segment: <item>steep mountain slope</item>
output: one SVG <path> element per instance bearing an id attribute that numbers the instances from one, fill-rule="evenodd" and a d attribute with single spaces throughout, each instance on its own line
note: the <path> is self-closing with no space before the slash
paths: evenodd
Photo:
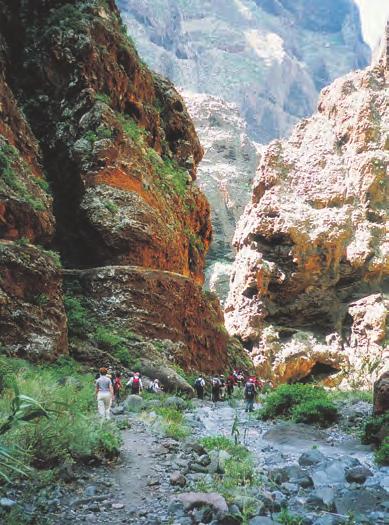
<path id="1" fill-rule="evenodd" d="M 238 107 L 234 104 L 225 102 L 221 99 L 208 95 L 183 92 L 183 96 L 187 102 L 188 110 L 192 117 L 201 142 L 204 148 L 205 154 L 198 170 L 198 184 L 207 196 L 211 207 L 211 217 L 213 228 L 213 241 L 207 256 L 206 281 L 212 291 L 216 293 L 223 302 L 228 292 L 230 271 L 234 256 L 232 249 L 232 241 L 238 219 L 245 208 L 259 158 L 260 147 L 250 139 L 245 121 L 240 116 Z"/>
<path id="2" fill-rule="evenodd" d="M 228 329 L 244 340 L 261 372 L 273 376 L 276 381 L 296 380 L 317 372 L 348 371 L 348 381 L 371 382 L 388 360 L 388 297 L 382 291 L 388 291 L 389 265 L 388 213 L 389 187 L 388 181 L 389 145 L 387 132 L 389 125 L 389 29 L 380 61 L 363 71 L 352 73 L 336 81 L 322 92 L 317 113 L 310 119 L 301 121 L 288 140 L 272 142 L 264 153 L 254 185 L 252 199 L 240 221 L 235 238 L 235 244 L 238 250 L 226 312 Z"/>
<path id="3" fill-rule="evenodd" d="M 248 124 L 250 135 L 259 142 L 263 143 L 286 134 L 299 118 L 313 113 L 319 90 L 339 76 L 353 69 L 366 66 L 369 56 L 369 49 L 362 41 L 358 9 L 352 0 L 241 0 L 212 2 L 208 0 L 179 1 L 171 0 L 119 0 L 118 5 L 143 57 L 154 68 L 183 88 L 199 93 L 207 93 L 238 104 L 242 115 Z"/>
<path id="4" fill-rule="evenodd" d="M 182 365 L 196 365 L 212 371 L 225 366 L 227 337 L 219 304 L 202 293 L 204 257 L 212 238 L 208 202 L 195 183 L 196 169 L 203 152 L 183 101 L 170 82 L 151 72 L 142 62 L 127 35 L 113 1 L 87 0 L 75 4 L 64 0 L 39 1 L 0 2 L 0 32 L 4 41 L 3 79 L 12 87 L 3 95 L 6 126 L 1 128 L 2 176 L 6 227 L 2 227 L 2 289 L 6 296 L 7 316 L 14 319 L 22 294 L 25 325 L 33 324 L 36 308 L 30 307 L 36 300 L 45 324 L 56 324 L 60 335 L 55 351 L 67 352 L 65 325 L 58 272 L 37 257 L 32 261 L 34 250 L 28 243 L 40 243 L 59 249 L 65 268 L 66 302 L 71 332 L 81 340 L 72 343 L 72 351 L 85 344 L 116 352 L 131 347 L 134 335 L 176 341 L 180 349 L 178 360 Z M 35 342 L 34 329 L 9 333 L 9 322 L 2 328 L 1 341 L 9 351 L 18 353 L 24 340 Z M 25 272 L 32 272 L 36 263 L 40 280 L 48 279 L 42 293 L 37 281 L 26 276 L 22 293 L 14 283 Z M 47 174 L 53 192 L 56 232 L 50 198 L 40 189 L 43 171 Z M 169 332 L 171 316 L 168 304 L 179 319 Z M 191 296 L 191 309 L 176 297 Z M 148 357 L 157 359 L 160 346 L 156 345 Z M 10 169 L 15 171 L 15 184 L 8 181 Z M 19 265 L 16 276 L 7 277 L 15 265 Z M 28 122 L 22 117 L 18 107 L 22 107 Z M 85 267 L 90 285 L 85 287 Z M 62 311 L 61 323 L 55 322 Z"/>

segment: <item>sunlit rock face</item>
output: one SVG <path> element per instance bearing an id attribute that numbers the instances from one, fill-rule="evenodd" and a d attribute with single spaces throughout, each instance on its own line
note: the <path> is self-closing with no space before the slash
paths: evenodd
<path id="1" fill-rule="evenodd" d="M 366 70 L 352 73 L 336 81 L 322 92 L 316 114 L 296 126 L 289 140 L 272 142 L 265 151 L 254 183 L 252 199 L 239 223 L 234 242 L 238 251 L 231 280 L 231 289 L 226 308 L 228 330 L 240 337 L 252 351 L 259 370 L 278 381 L 295 380 L 308 375 L 316 363 L 330 366 L 335 370 L 348 371 L 348 381 L 372 382 L 387 361 L 388 286 L 389 268 L 388 208 L 389 186 L 388 176 L 389 150 L 388 131 L 389 123 L 388 52 L 386 44 L 380 60 Z M 296 360 L 311 361 L 303 367 L 295 364 Z"/>
<path id="2" fill-rule="evenodd" d="M 208 0 L 177 1 L 165 0 L 119 0 L 118 4 L 131 34 L 134 38 L 144 59 L 157 70 L 183 88 L 220 97 L 239 106 L 242 115 L 248 124 L 250 135 L 260 143 L 285 135 L 300 118 L 311 114 L 314 110 L 319 90 L 337 77 L 353 69 L 367 66 L 369 50 L 362 40 L 358 9 L 352 0 L 221 0 L 217 2 Z"/>
<path id="3" fill-rule="evenodd" d="M 144 60 L 185 90 L 183 94 L 205 150 L 205 157 L 199 167 L 198 180 L 211 205 L 214 240 L 206 262 L 206 283 L 224 302 L 228 289 L 230 264 L 235 255 L 230 243 L 236 222 L 249 199 L 255 167 L 255 147 L 250 140 L 261 143 L 286 135 L 300 118 L 313 113 L 320 89 L 339 76 L 367 64 L 370 52 L 362 41 L 359 16 L 352 0 L 301 1 L 295 2 L 265 0 L 222 0 L 217 2 L 204 0 L 182 1 L 160 0 L 120 0 L 118 4 L 130 33 L 134 38 Z"/>
<path id="4" fill-rule="evenodd" d="M 251 140 L 247 132 L 247 125 L 240 115 L 236 105 L 208 95 L 183 92 L 189 112 L 193 120 L 204 150 L 204 157 L 199 166 L 197 176 L 200 187 L 207 196 L 211 209 L 211 218 L 213 226 L 213 241 L 207 257 L 206 272 L 206 281 L 208 288 L 217 293 L 223 302 L 226 298 L 228 291 L 230 272 L 234 256 L 232 248 L 232 241 L 237 223 L 247 203 L 259 158 L 260 146 Z"/>

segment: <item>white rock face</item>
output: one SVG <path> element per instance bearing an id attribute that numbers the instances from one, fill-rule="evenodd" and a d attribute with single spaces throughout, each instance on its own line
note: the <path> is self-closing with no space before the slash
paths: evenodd
<path id="1" fill-rule="evenodd" d="M 213 240 L 207 261 L 206 281 L 209 288 L 218 294 L 222 301 L 226 299 L 229 283 L 229 276 L 234 256 L 232 248 L 232 241 L 237 222 L 243 212 L 249 198 L 252 183 L 258 163 L 261 147 L 253 142 L 248 136 L 246 123 L 241 117 L 236 105 L 208 95 L 183 92 L 182 94 L 187 104 L 188 110 L 194 122 L 205 153 L 197 173 L 198 184 L 207 196 L 212 210 Z"/>
<path id="2" fill-rule="evenodd" d="M 226 322 L 231 333 L 240 337 L 253 352 L 259 369 L 279 381 L 290 380 L 308 375 L 317 363 L 339 369 L 349 368 L 351 378 L 369 381 L 382 368 L 388 346 L 386 333 L 388 302 L 382 291 L 388 291 L 389 269 L 389 74 L 388 47 L 386 43 L 380 60 L 373 66 L 339 79 L 321 93 L 317 114 L 296 126 L 289 140 L 272 142 L 265 151 L 254 183 L 252 199 L 239 222 L 234 242 L 238 252 L 231 278 L 231 288 L 226 307 Z M 331 363 L 327 355 L 334 344 L 339 358 L 338 364 Z M 263 337 L 267 326 L 273 332 L 271 344 Z M 304 361 L 304 365 L 296 365 L 296 360 Z M 318 358 L 318 348 L 324 357 Z"/>

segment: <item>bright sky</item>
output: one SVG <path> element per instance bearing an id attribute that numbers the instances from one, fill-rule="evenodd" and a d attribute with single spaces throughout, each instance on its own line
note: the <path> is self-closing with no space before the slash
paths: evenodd
<path id="1" fill-rule="evenodd" d="M 356 0 L 356 2 L 360 8 L 362 20 L 362 25 L 364 37 L 367 43 L 374 49 L 380 38 L 382 36 L 386 21 L 389 16 L 389 0 Z"/>

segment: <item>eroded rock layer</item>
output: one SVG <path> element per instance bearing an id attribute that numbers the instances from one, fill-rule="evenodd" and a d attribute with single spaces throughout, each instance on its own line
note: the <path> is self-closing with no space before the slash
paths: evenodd
<path id="1" fill-rule="evenodd" d="M 210 205 L 195 183 L 196 169 L 203 153 L 192 122 L 181 97 L 170 82 L 151 72 L 140 59 L 121 21 L 114 1 L 92 0 L 73 2 L 61 0 L 11 2 L 2 0 L 0 4 L 1 78 L 0 166 L 2 170 L 0 204 L 2 245 L 1 270 L 4 275 L 2 301 L 4 317 L 1 326 L 2 343 L 8 348 L 17 348 L 19 354 L 28 355 L 32 341 L 44 340 L 51 328 L 53 341 L 46 345 L 45 357 L 67 351 L 66 328 L 61 287 L 61 273 L 51 259 L 53 254 L 30 245 L 34 243 L 59 250 L 65 268 L 97 268 L 115 269 L 115 277 L 104 282 L 104 301 L 108 304 L 121 295 L 128 322 L 146 337 L 180 341 L 183 346 L 182 364 L 190 366 L 203 362 L 223 365 L 227 342 L 220 305 L 202 292 L 204 258 L 211 240 Z M 145 316 L 156 320 L 152 331 L 136 315 L 141 290 L 134 281 L 154 269 L 159 276 L 148 296 Z M 66 302 L 71 330 L 74 316 L 83 312 L 81 302 L 67 290 Z M 83 326 L 79 321 L 77 336 L 82 339 L 82 330 L 88 330 L 88 341 L 96 339 L 86 319 Z M 118 319 L 111 315 L 105 330 L 119 330 L 123 314 Z M 83 301 L 92 304 L 94 291 L 86 286 Z M 42 173 L 46 173 L 54 200 L 44 191 L 49 189 Z M 209 322 L 198 321 L 200 312 Z M 16 331 L 17 318 L 24 320 Z M 181 291 L 183 295 L 180 305 L 176 302 Z M 191 306 L 184 310 L 184 297 Z"/>
<path id="2" fill-rule="evenodd" d="M 349 380 L 371 381 L 387 362 L 388 342 L 387 337 L 388 311 L 387 286 L 389 274 L 388 201 L 389 196 L 388 163 L 389 92 L 387 50 L 382 58 L 369 69 L 350 74 L 336 81 L 321 93 L 317 114 L 297 125 L 289 140 L 272 142 L 264 153 L 254 185 L 252 200 L 247 207 L 236 232 L 235 242 L 238 252 L 231 281 L 231 290 L 226 310 L 228 326 L 231 332 L 241 337 L 252 351 L 259 369 L 279 381 L 294 380 L 308 376 L 316 365 L 324 365 L 327 373 L 350 369 Z"/>
<path id="3" fill-rule="evenodd" d="M 175 273 L 132 266 L 108 266 L 89 270 L 66 272 L 66 283 L 76 291 L 76 296 L 87 299 L 88 314 L 102 325 L 109 326 L 115 325 L 123 331 L 129 331 L 153 339 L 168 340 L 185 344 L 176 346 L 170 357 L 186 369 L 193 369 L 211 373 L 216 370 L 223 370 L 227 362 L 226 350 L 228 335 L 224 327 L 224 318 L 217 298 L 204 294 L 199 286 L 190 279 Z M 147 359 L 147 352 L 143 352 L 142 357 Z"/>

